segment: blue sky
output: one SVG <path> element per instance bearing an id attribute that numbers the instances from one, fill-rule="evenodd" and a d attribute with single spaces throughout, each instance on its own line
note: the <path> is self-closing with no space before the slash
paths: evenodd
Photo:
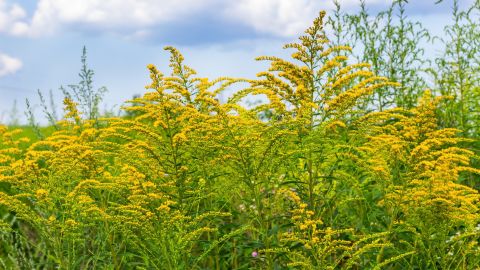
<path id="1" fill-rule="evenodd" d="M 252 77 L 264 68 L 264 64 L 255 62 L 254 57 L 261 55 L 286 55 L 281 49 L 282 44 L 294 40 L 322 9 L 329 11 L 333 6 L 331 0 L 121 0 L 0 0 L 0 121 L 8 122 L 8 114 L 15 99 L 21 113 L 24 109 L 25 98 L 29 98 L 33 104 L 38 103 L 37 88 L 45 92 L 51 89 L 60 98 L 59 86 L 78 82 L 78 72 L 80 68 L 80 56 L 83 45 L 87 46 L 89 66 L 95 71 L 95 85 L 109 88 L 104 101 L 106 107 L 117 106 L 134 95 L 144 93 L 144 86 L 149 83 L 146 65 L 152 63 L 168 73 L 168 55 L 162 48 L 167 45 L 177 46 L 185 56 L 187 64 L 196 69 L 201 76 L 215 77 L 219 76 Z M 450 21 L 450 11 L 453 0 L 444 0 L 440 5 L 434 5 L 435 0 L 410 0 L 408 16 L 414 20 L 419 20 L 434 33 L 439 34 L 444 25 Z M 383 0 L 366 0 L 369 8 L 374 12 L 386 6 L 391 1 Z M 339 0 L 347 10 L 354 10 L 358 5 L 358 0 Z M 473 0 L 459 0 L 462 6 L 468 6 Z M 429 51 L 441 49 L 432 44 Z"/>

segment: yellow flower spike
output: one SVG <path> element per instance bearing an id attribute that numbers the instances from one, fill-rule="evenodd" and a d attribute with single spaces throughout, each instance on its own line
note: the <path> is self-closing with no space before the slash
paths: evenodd
<path id="1" fill-rule="evenodd" d="M 79 125 L 81 120 L 80 112 L 78 111 L 77 106 L 77 105 L 79 105 L 69 98 L 66 97 L 63 102 L 65 106 L 64 110 L 65 108 L 66 113 L 64 117 L 67 119 L 73 119 L 76 124 Z"/>
<path id="2" fill-rule="evenodd" d="M 65 225 L 67 225 L 69 227 L 75 227 L 79 225 L 79 223 L 72 219 L 68 219 L 65 221 Z"/>
<path id="3" fill-rule="evenodd" d="M 48 190 L 42 189 L 38 189 L 35 194 L 36 194 L 37 198 L 43 198 L 47 197 L 49 193 Z"/>
<path id="4" fill-rule="evenodd" d="M 174 144 L 177 145 L 178 145 L 182 143 L 187 141 L 188 140 L 186 136 L 184 136 L 186 135 L 182 133 L 178 133 L 174 135 L 173 140 Z"/>

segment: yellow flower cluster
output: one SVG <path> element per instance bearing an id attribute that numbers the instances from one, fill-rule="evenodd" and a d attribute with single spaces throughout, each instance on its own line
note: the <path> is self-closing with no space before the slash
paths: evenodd
<path id="1" fill-rule="evenodd" d="M 407 112 L 395 110 L 369 115 L 370 120 L 377 118 L 369 128 L 370 136 L 366 147 L 362 149 L 368 156 L 372 156 L 371 167 L 374 172 L 385 171 L 381 178 L 385 183 L 385 189 L 386 195 L 381 204 L 392 208 L 399 205 L 402 212 L 411 222 L 415 222 L 414 226 L 422 226 L 417 222 L 422 219 L 426 226 L 437 226 L 446 222 L 453 226 L 475 226 L 480 220 L 479 204 L 480 196 L 477 190 L 471 188 L 459 182 L 462 173 L 472 173 L 480 174 L 480 170 L 470 167 L 470 161 L 476 155 L 473 151 L 462 148 L 460 144 L 468 140 L 456 136 L 458 130 L 449 128 L 441 129 L 437 128 L 435 111 L 441 99 L 432 97 L 431 92 L 427 90 L 419 102 L 418 106 Z"/>
<path id="2" fill-rule="evenodd" d="M 64 101 L 66 114 L 53 134 L 31 144 L 16 131 L 0 126 L 0 210 L 14 215 L 15 226 L 0 219 L 0 232 L 14 228 L 34 246 L 42 248 L 38 260 L 48 260 L 44 268 L 79 269 L 101 268 L 124 269 L 235 269 L 245 267 L 268 269 L 378 269 L 391 264 L 393 269 L 399 269 L 427 252 L 421 249 L 435 242 L 435 249 L 450 252 L 456 245 L 445 241 L 457 231 L 464 230 L 470 240 L 480 219 L 479 207 L 480 193 L 461 180 L 480 172 L 470 165 L 476 154 L 462 145 L 469 140 L 457 137 L 458 130 L 438 128 L 435 112 L 442 99 L 426 92 L 415 108 L 407 110 L 397 108 L 369 113 L 360 110 L 362 102 L 376 90 L 396 84 L 374 74 L 367 63 L 351 64 L 346 56 L 352 49 L 346 46 L 330 46 L 323 27 L 325 16 L 323 11 L 297 43 L 286 44 L 285 48 L 294 50 L 291 61 L 275 57 L 258 57 L 270 62 L 270 67 L 255 80 L 223 78 L 213 80 L 197 77 L 195 70 L 184 64 L 184 58 L 177 49 L 169 46 L 171 75 L 164 75 L 153 65 L 148 65 L 151 81 L 146 94 L 132 100 L 124 109 L 129 113 L 122 117 L 91 120 L 82 119 L 76 103 L 66 97 Z M 242 106 L 242 99 L 252 95 L 264 95 L 268 100 L 255 106 Z M 225 102 L 219 98 L 233 85 L 244 87 Z M 478 243 L 472 240 L 469 249 L 470 255 Z"/>

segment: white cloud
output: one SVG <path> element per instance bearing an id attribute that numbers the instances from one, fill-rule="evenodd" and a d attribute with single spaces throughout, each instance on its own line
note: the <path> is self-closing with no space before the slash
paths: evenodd
<path id="1" fill-rule="evenodd" d="M 329 11 L 333 9 L 334 5 L 332 0 L 326 0 L 322 1 L 316 0 L 236 0 L 225 10 L 225 14 L 229 17 L 234 18 L 252 27 L 258 31 L 266 33 L 270 33 L 279 36 L 296 36 L 304 31 L 311 23 L 321 10 Z M 359 5 L 359 0 L 339 0 L 342 7 L 348 9 Z M 366 4 L 373 4 L 391 2 L 391 0 L 365 0 Z"/>
<path id="2" fill-rule="evenodd" d="M 129 35 L 133 33 L 144 33 L 148 28 L 163 23 L 175 21 L 188 20 L 189 15 L 200 11 L 204 8 L 210 7 L 210 3 L 218 0 L 171 0 L 165 1 L 151 0 L 52 0 L 39 0 L 37 7 L 28 25 L 24 24 L 19 26 L 17 30 L 23 34 L 31 36 L 41 36 L 55 33 L 63 28 L 74 27 L 90 28 L 102 31 L 107 31 L 130 32 Z"/>
<path id="3" fill-rule="evenodd" d="M 144 37 L 156 26 L 168 23 L 182 22 L 190 20 L 194 16 L 205 14 L 209 16 L 217 16 L 226 20 L 244 24 L 262 33 L 268 33 L 279 36 L 294 36 L 303 31 L 311 22 L 320 10 L 329 10 L 333 8 L 333 0 L 39 0 L 36 9 L 30 18 L 26 18 L 26 13 L 19 5 L 15 4 L 6 5 L 6 0 L 0 0 L 0 31 L 19 36 L 42 36 L 55 33 L 70 27 L 112 32 L 124 34 L 128 38 Z M 339 0 L 343 7 L 358 6 L 358 0 Z M 367 4 L 391 2 L 393 0 L 366 0 Z"/>
<path id="4" fill-rule="evenodd" d="M 23 65 L 21 60 L 18 59 L 5 54 L 0 53 L 0 77 L 16 73 L 17 71 L 21 69 Z"/>
<path id="5" fill-rule="evenodd" d="M 17 4 L 9 4 L 4 0 L 0 0 L 0 32 L 5 32 L 12 35 L 22 35 L 28 26 L 23 22 L 27 15 L 25 11 L 22 7 Z"/>
<path id="6" fill-rule="evenodd" d="M 304 29 L 315 16 L 318 11 L 316 2 L 320 1 L 298 0 L 293 1 L 289 0 L 268 0 L 264 1 L 254 0 L 240 0 L 226 9 L 226 15 L 241 21 L 259 31 L 284 36 L 289 36 L 298 33 Z"/>

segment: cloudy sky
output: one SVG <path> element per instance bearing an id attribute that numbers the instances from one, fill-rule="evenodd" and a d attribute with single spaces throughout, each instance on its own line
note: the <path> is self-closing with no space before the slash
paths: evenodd
<path id="1" fill-rule="evenodd" d="M 167 45 L 177 46 L 185 56 L 187 63 L 198 71 L 201 76 L 215 77 L 220 76 L 252 77 L 264 68 L 263 64 L 254 62 L 255 55 L 282 55 L 281 45 L 294 39 L 307 27 L 320 10 L 331 10 L 333 6 L 330 0 L 0 0 L 0 121 L 8 122 L 8 113 L 16 99 L 20 113 L 24 110 L 25 97 L 31 99 L 32 103 L 38 103 L 37 88 L 45 92 L 51 89 L 60 98 L 59 86 L 77 83 L 81 51 L 84 44 L 88 51 L 88 63 L 95 72 L 95 86 L 106 86 L 109 90 L 105 98 L 106 106 L 110 108 L 133 96 L 145 92 L 144 87 L 148 82 L 148 74 L 145 67 L 150 63 L 156 64 L 162 71 L 168 72 L 168 55 L 162 48 Z M 450 21 L 450 12 L 453 0 L 444 0 L 440 5 L 434 5 L 435 0 L 411 0 L 408 9 L 408 16 L 414 20 L 420 20 L 435 33 L 440 33 L 444 24 Z M 369 8 L 373 12 L 387 6 L 391 0 L 366 0 Z M 343 7 L 352 11 L 358 7 L 358 0 L 339 0 Z M 473 0 L 460 0 L 462 6 L 468 5 Z M 432 45 L 432 50 L 439 49 Z"/>

